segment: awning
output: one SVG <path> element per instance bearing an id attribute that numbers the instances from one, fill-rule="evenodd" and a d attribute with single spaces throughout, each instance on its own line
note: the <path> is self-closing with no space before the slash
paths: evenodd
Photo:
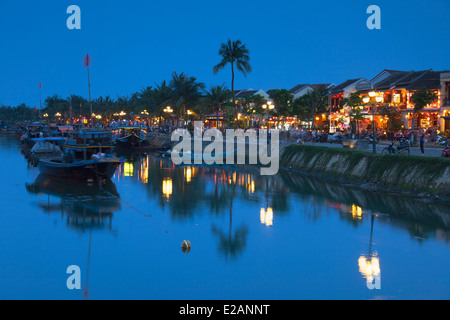
<path id="1" fill-rule="evenodd" d="M 222 111 L 219 111 L 217 114 L 215 113 L 210 114 L 205 116 L 205 118 L 213 118 L 213 119 L 217 118 L 218 115 L 219 118 L 223 118 L 224 115 Z"/>
<path id="2" fill-rule="evenodd" d="M 57 127 L 59 131 L 63 133 L 69 131 L 74 131 L 74 128 L 71 126 L 59 126 Z"/>

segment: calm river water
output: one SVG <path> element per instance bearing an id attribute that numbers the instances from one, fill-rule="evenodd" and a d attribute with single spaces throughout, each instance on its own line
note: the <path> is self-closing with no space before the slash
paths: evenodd
<path id="1" fill-rule="evenodd" d="M 450 210 L 448 205 L 426 204 L 403 197 L 373 194 L 287 174 L 265 177 L 253 172 L 231 167 L 174 167 L 170 161 L 153 155 L 144 155 L 124 158 L 111 183 L 87 185 L 59 181 L 40 175 L 38 169 L 28 166 L 16 137 L 0 137 L 1 210 L 0 215 L 0 299 L 279 299 L 286 300 L 309 299 L 450 299 Z M 81 271 L 81 290 L 68 290 L 66 283 L 68 278 L 67 267 L 78 265 Z M 193 244 L 189 253 L 182 252 L 181 244 L 184 239 Z"/>

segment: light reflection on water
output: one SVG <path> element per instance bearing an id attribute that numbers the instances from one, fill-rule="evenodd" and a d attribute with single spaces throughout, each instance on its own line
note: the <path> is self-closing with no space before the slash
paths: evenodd
<path id="1" fill-rule="evenodd" d="M 450 298 L 450 283 L 446 268 L 450 261 L 450 214 L 448 205 L 415 201 L 411 198 L 372 194 L 287 173 L 264 177 L 256 170 L 231 167 L 175 166 L 169 160 L 153 155 L 135 155 L 123 157 L 122 163 L 110 183 L 82 185 L 60 181 L 40 175 L 36 168 L 28 167 L 15 141 L 1 139 L 2 164 L 0 168 L 3 179 L 2 197 L 4 210 L 0 217 L 0 248 L 3 258 L 0 298 L 81 298 L 194 299 L 383 299 Z M 79 265 L 83 273 L 83 292 L 70 291 L 65 286 L 65 268 L 72 264 Z M 181 243 L 185 239 L 193 244 L 189 253 L 182 253 Z"/>

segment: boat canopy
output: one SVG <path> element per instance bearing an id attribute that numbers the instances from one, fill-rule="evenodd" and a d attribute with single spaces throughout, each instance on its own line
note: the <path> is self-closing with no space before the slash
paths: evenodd
<path id="1" fill-rule="evenodd" d="M 120 126 L 118 127 L 114 127 L 110 129 L 113 130 L 118 130 L 122 129 L 131 130 L 146 130 L 146 128 L 145 127 L 135 126 Z"/>
<path id="2" fill-rule="evenodd" d="M 38 142 L 55 141 L 61 141 L 66 140 L 65 138 L 61 137 L 45 137 L 41 138 L 31 138 L 29 139 L 34 142 Z"/>
<path id="3" fill-rule="evenodd" d="M 78 131 L 78 134 L 81 135 L 90 135 L 94 134 L 101 135 L 108 135 L 112 133 L 109 131 Z"/>
<path id="4" fill-rule="evenodd" d="M 94 149 L 102 149 L 115 148 L 115 146 L 101 145 L 70 145 L 66 144 L 68 145 L 63 145 L 63 147 L 72 149 L 73 150 L 77 150 Z"/>
<path id="5" fill-rule="evenodd" d="M 58 131 L 62 132 L 63 133 L 70 131 L 73 132 L 75 131 L 73 127 L 71 126 L 57 126 Z"/>

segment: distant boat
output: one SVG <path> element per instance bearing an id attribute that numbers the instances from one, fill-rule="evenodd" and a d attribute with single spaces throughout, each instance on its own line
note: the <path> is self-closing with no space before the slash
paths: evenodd
<path id="1" fill-rule="evenodd" d="M 69 133 L 75 133 L 73 126 L 69 125 L 49 124 L 45 124 L 36 122 L 26 126 L 22 135 L 20 138 L 21 143 L 30 148 L 37 142 L 36 139 L 39 139 L 53 137 L 68 137 Z M 24 128 L 23 124 L 18 126 L 23 129 Z"/>
<path id="2" fill-rule="evenodd" d="M 20 138 L 20 142 L 25 145 L 29 147 L 33 147 L 35 143 L 32 139 L 39 138 L 44 136 L 44 124 L 35 122 L 26 126 L 26 130 L 25 128 L 23 135 Z"/>
<path id="3" fill-rule="evenodd" d="M 0 134 L 15 134 L 19 131 L 17 129 L 13 129 L 2 122 L 0 125 Z"/>
<path id="4" fill-rule="evenodd" d="M 121 127 L 116 127 L 111 129 L 114 135 L 114 143 L 118 148 L 125 149 L 132 149 L 141 147 L 146 145 L 146 136 L 147 132 L 145 128 L 140 127 L 128 126 Z"/>
<path id="5" fill-rule="evenodd" d="M 109 131 L 97 130 L 90 129 L 86 130 L 81 129 L 77 131 L 66 131 L 66 135 L 67 137 L 65 145 L 96 145 L 107 146 L 110 148 L 114 148 L 113 139 L 113 133 Z"/>

